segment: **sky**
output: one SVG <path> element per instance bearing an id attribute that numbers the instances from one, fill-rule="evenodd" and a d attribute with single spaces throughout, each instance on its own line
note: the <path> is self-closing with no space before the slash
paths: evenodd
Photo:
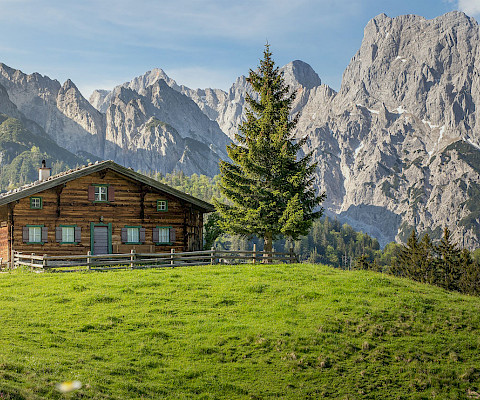
<path id="1" fill-rule="evenodd" d="M 250 68 L 256 68 L 262 55 L 264 45 L 268 40 L 276 64 L 280 66 L 298 59 L 311 65 L 323 82 L 338 90 L 344 70 L 360 46 L 364 27 L 370 19 L 383 12 L 391 18 L 403 14 L 417 14 L 429 19 L 454 10 L 459 10 L 478 20 L 480 16 L 480 0 L 200 0 L 0 0 L 0 62 L 29 74 L 35 72 L 63 82 L 71 78 L 87 99 L 94 89 L 109 89 L 155 68 L 161 68 L 178 83 L 193 88 L 218 88 L 227 90 L 239 75 L 247 75 Z"/>

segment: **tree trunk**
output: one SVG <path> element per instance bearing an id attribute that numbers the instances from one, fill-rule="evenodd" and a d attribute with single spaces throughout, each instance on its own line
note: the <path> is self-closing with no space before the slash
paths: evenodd
<path id="1" fill-rule="evenodd" d="M 264 238 L 264 257 L 271 257 L 271 255 L 273 247 L 273 237 L 272 232 L 266 232 Z M 263 260 L 263 263 L 271 263 L 272 261 L 273 260 L 267 258 Z"/>

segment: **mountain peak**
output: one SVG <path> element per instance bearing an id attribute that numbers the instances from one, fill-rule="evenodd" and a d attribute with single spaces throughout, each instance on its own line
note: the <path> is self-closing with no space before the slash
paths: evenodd
<path id="1" fill-rule="evenodd" d="M 71 79 L 67 79 L 62 86 L 62 90 L 65 91 L 66 91 L 70 89 L 75 89 L 73 90 L 78 91 L 78 89 Z"/>
<path id="2" fill-rule="evenodd" d="M 284 75 L 285 82 L 293 89 L 297 89 L 299 85 L 307 89 L 311 89 L 317 86 L 321 86 L 321 80 L 318 75 L 313 69 L 310 65 L 300 60 L 295 60 L 282 67 L 281 69 Z"/>

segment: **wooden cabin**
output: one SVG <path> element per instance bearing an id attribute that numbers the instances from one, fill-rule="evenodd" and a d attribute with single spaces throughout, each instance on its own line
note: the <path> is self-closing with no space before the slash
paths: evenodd
<path id="1" fill-rule="evenodd" d="M 12 262 L 14 251 L 39 254 L 58 255 L 95 254 L 127 253 L 134 249 L 137 253 L 169 252 L 174 248 L 176 252 L 201 250 L 203 243 L 203 214 L 215 210 L 212 205 L 110 161 L 104 161 L 52 176 L 44 162 L 39 171 L 39 181 L 0 195 L 0 255 L 3 264 Z"/>

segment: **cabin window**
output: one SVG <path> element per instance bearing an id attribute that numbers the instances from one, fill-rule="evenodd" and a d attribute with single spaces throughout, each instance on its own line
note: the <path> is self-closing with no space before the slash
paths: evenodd
<path id="1" fill-rule="evenodd" d="M 170 234 L 170 228 L 159 228 L 159 243 L 169 243 L 170 241 L 169 232 Z"/>
<path id="2" fill-rule="evenodd" d="M 62 242 L 68 243 L 72 243 L 75 242 L 74 237 L 74 227 L 62 227 Z"/>
<path id="3" fill-rule="evenodd" d="M 42 209 L 43 205 L 42 198 L 40 197 L 31 197 L 30 200 L 30 208 L 33 209 Z"/>
<path id="4" fill-rule="evenodd" d="M 88 200 L 95 202 L 107 202 L 109 203 L 114 201 L 115 194 L 114 187 L 108 184 L 93 184 L 88 187 Z"/>
<path id="5" fill-rule="evenodd" d="M 73 244 L 81 242 L 81 228 L 75 225 L 61 225 L 56 228 L 56 242 L 63 244 Z"/>
<path id="6" fill-rule="evenodd" d="M 36 226 L 34 227 L 29 227 L 29 242 L 32 243 L 38 243 L 42 242 L 41 237 L 41 228 L 40 226 Z"/>
<path id="7" fill-rule="evenodd" d="M 159 244 L 171 244 L 176 241 L 175 240 L 175 229 L 171 227 L 163 227 L 159 226 L 153 229 L 153 242 L 158 245 Z"/>
<path id="8" fill-rule="evenodd" d="M 125 226 L 122 230 L 122 242 L 126 244 L 141 244 L 145 242 L 145 229 L 140 226 Z"/>
<path id="9" fill-rule="evenodd" d="M 157 200 L 157 211 L 168 211 L 168 201 L 166 200 Z"/>
<path id="10" fill-rule="evenodd" d="M 23 242 L 29 244 L 42 244 L 47 242 L 48 236 L 48 228 L 41 225 L 28 225 L 23 227 Z"/>
<path id="11" fill-rule="evenodd" d="M 99 185 L 94 187 L 95 188 L 94 193 L 94 201 L 100 201 L 100 202 L 104 201 L 108 201 L 108 187 L 106 186 L 101 186 Z"/>
<path id="12" fill-rule="evenodd" d="M 135 227 L 130 227 L 128 228 L 127 229 L 127 242 L 139 242 L 139 229 L 141 228 Z"/>

